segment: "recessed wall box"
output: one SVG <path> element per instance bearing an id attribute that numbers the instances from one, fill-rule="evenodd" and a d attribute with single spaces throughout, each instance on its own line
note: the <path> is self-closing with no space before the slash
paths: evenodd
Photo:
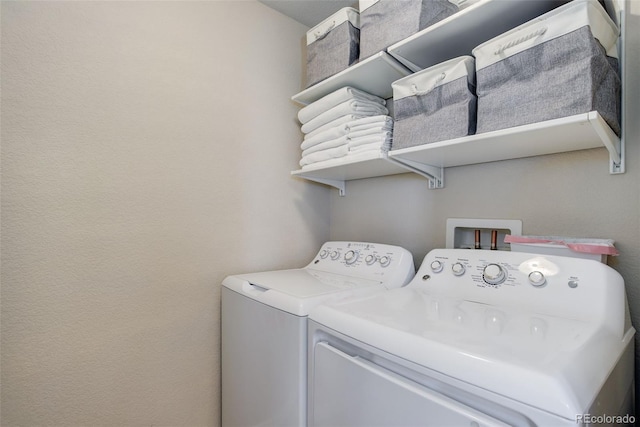
<path id="1" fill-rule="evenodd" d="M 503 240 L 507 234 L 514 235 L 522 235 L 522 220 L 494 219 L 481 219 L 447 218 L 446 239 L 446 248 L 487 249 L 510 250 L 510 245 Z"/>

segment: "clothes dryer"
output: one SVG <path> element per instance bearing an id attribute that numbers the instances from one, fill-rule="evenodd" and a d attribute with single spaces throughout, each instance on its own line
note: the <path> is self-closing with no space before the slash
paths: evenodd
<path id="1" fill-rule="evenodd" d="M 369 295 L 318 305 L 309 315 L 309 426 L 315 426 L 500 426 L 578 426 L 594 424 L 634 424 L 634 329 L 631 325 L 623 279 L 615 270 L 597 261 L 557 256 L 542 256 L 516 252 L 450 249 L 437 249 L 427 255 L 414 279 L 405 287 L 388 291 L 383 295 Z"/>
<path id="2" fill-rule="evenodd" d="M 275 426 L 282 427 L 298 427 L 306 425 L 307 380 L 307 318 L 309 311 L 319 303 L 348 296 L 365 295 L 403 286 L 413 278 L 415 271 L 412 255 L 405 249 L 390 245 L 356 242 L 326 242 L 308 266 L 298 269 L 282 270 L 229 276 L 222 283 L 222 426 L 227 427 Z"/>

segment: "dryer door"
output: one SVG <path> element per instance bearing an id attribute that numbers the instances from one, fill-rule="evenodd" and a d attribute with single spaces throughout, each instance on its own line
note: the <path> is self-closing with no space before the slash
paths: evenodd
<path id="1" fill-rule="evenodd" d="M 462 425 L 484 427 L 504 427 L 508 425 L 498 420 L 372 363 L 362 358 L 350 356 L 325 342 L 319 342 L 314 348 L 314 377 L 312 395 L 312 411 L 309 415 L 310 425 L 332 427 L 342 425 L 367 427 L 376 426 L 427 426 Z"/>

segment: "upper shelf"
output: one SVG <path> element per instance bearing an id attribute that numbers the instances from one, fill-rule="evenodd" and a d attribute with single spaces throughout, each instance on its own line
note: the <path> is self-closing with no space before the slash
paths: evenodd
<path id="1" fill-rule="evenodd" d="M 470 55 L 472 50 L 476 46 L 549 11 L 566 2 L 566 0 L 508 1 L 502 0 L 479 0 L 479 1 L 449 17 L 389 47 L 388 52 L 402 63 L 413 71 L 418 71 L 452 58 L 463 55 Z"/>
<path id="2" fill-rule="evenodd" d="M 602 147 L 606 147 L 609 152 L 612 164 L 621 166 L 621 141 L 597 112 L 593 111 L 588 113 L 495 131 L 401 149 L 389 151 L 389 158 L 419 170 L 423 165 L 433 167 L 443 168 L 565 152 Z M 611 171 L 616 174 L 624 171 Z"/>
<path id="3" fill-rule="evenodd" d="M 401 78 L 408 76 L 412 72 L 385 52 L 380 52 L 316 84 L 293 96 L 292 100 L 303 105 L 307 105 L 336 90 L 346 86 L 350 86 L 380 97 L 386 99 L 393 96 L 391 83 Z"/>

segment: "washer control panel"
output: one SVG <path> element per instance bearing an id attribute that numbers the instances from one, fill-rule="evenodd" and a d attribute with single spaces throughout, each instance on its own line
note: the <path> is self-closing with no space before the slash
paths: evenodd
<path id="1" fill-rule="evenodd" d="M 373 243 L 359 242 L 333 241 L 324 243 L 317 255 L 307 268 L 368 279 L 379 280 L 386 283 L 390 287 L 397 287 L 405 285 L 416 274 L 412 255 L 405 249 L 397 246 Z"/>

